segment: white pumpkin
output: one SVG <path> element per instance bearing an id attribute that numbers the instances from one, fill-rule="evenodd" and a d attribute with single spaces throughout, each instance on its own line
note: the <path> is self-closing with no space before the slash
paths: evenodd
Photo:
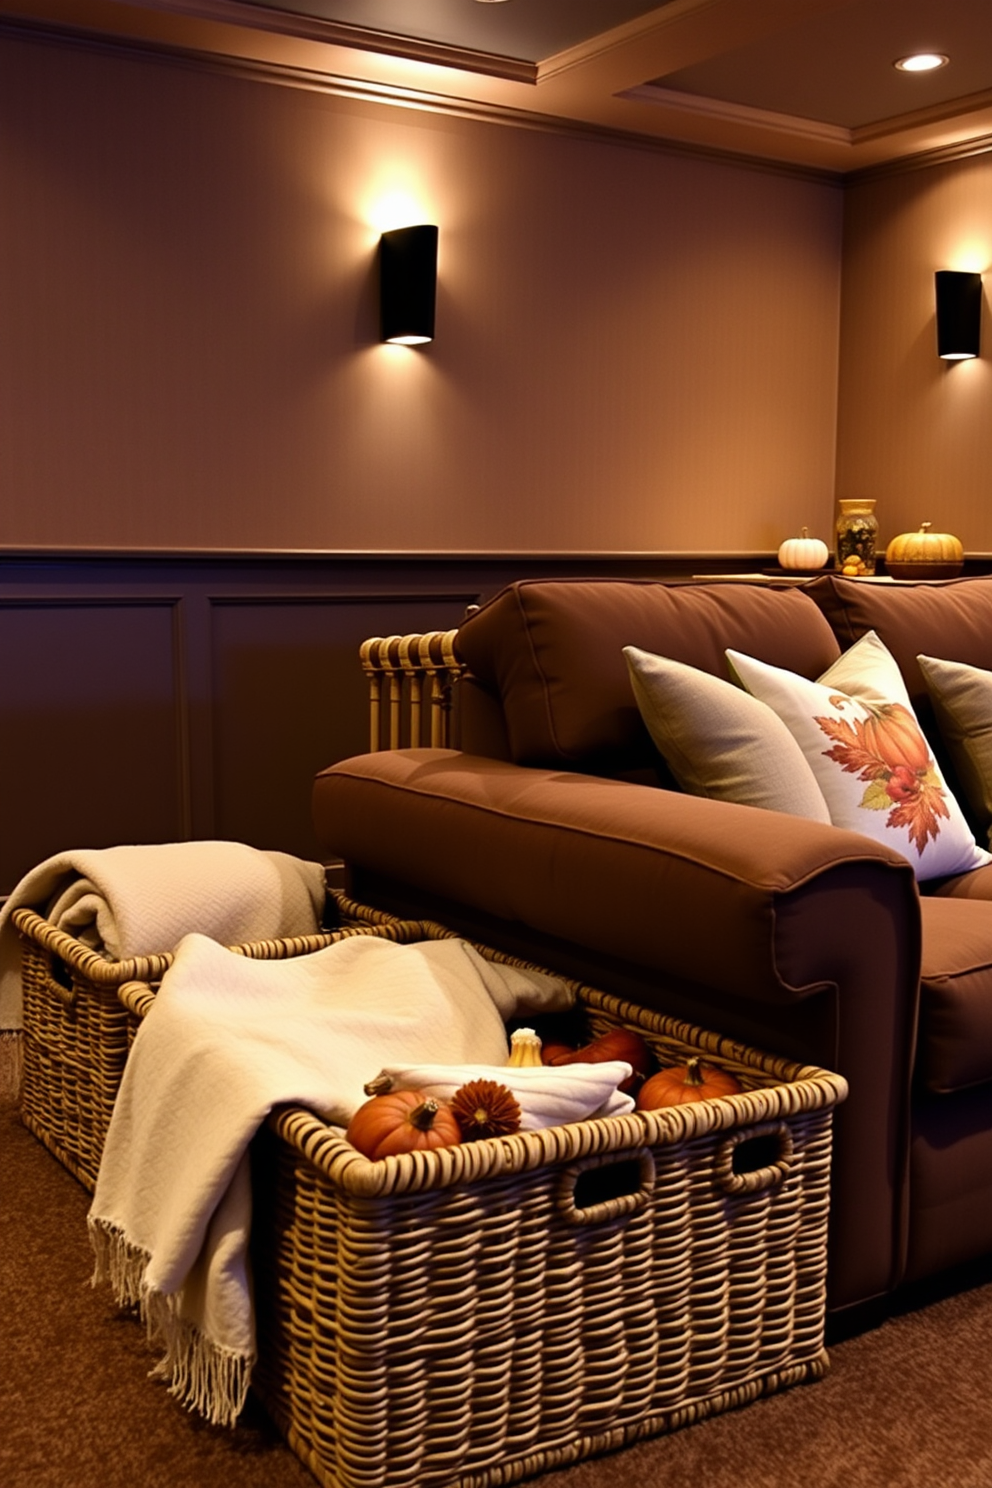
<path id="1" fill-rule="evenodd" d="M 800 537 L 785 540 L 778 549 L 778 562 L 782 568 L 796 570 L 814 570 L 822 568 L 826 563 L 829 556 L 829 550 L 825 542 L 819 539 L 809 537 L 807 527 L 802 526 Z"/>

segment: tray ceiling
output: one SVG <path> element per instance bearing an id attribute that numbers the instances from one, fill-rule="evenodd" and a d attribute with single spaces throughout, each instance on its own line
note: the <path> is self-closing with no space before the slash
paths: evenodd
<path id="1" fill-rule="evenodd" d="M 0 0 L 0 20 L 209 55 L 278 71 L 304 84 L 354 89 L 417 107 L 443 107 L 630 134 L 651 140 L 725 151 L 794 166 L 841 173 L 920 157 L 992 148 L 992 0 L 669 0 L 662 4 L 633 0 L 210 0 Z M 949 64 L 927 75 L 904 74 L 892 65 L 898 58 L 921 49 L 946 54 Z"/>

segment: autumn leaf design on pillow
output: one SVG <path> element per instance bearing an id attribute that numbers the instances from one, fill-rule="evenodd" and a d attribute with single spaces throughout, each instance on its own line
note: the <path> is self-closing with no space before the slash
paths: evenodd
<path id="1" fill-rule="evenodd" d="M 859 805 L 863 810 L 889 810 L 886 828 L 906 828 L 911 841 L 921 855 L 929 840 L 936 840 L 941 828 L 938 818 L 949 819 L 945 787 L 937 772 L 927 744 L 912 713 L 898 702 L 879 705 L 864 705 L 871 709 L 867 718 L 814 716 L 814 721 L 835 745 L 822 753 L 867 784 Z M 851 700 L 841 695 L 832 695 L 829 703 L 840 711 Z"/>
<path id="2" fill-rule="evenodd" d="M 732 678 L 776 712 L 797 741 L 820 787 L 832 824 L 859 832 L 898 851 L 911 864 L 918 881 L 947 877 L 992 864 L 992 855 L 980 848 L 920 729 L 906 686 L 894 657 L 872 631 L 848 648 L 816 681 L 730 649 L 726 653 Z"/>

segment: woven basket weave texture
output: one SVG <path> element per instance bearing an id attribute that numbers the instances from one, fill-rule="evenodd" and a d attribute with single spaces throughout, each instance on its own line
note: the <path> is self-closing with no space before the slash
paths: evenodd
<path id="1" fill-rule="evenodd" d="M 131 1043 L 149 1001 L 173 958 L 169 952 L 111 962 L 30 909 L 19 909 L 11 916 L 20 934 L 22 954 L 23 1046 L 20 1106 L 23 1123 L 89 1191 L 94 1188 L 110 1118 Z M 278 959 L 307 954 L 356 934 L 406 941 L 420 934 L 420 922 L 392 920 L 335 894 L 345 924 L 341 930 L 287 939 L 254 942 L 231 948 L 252 959 Z"/>
<path id="2" fill-rule="evenodd" d="M 618 1026 L 636 1027 L 665 1065 L 698 1053 L 736 1074 L 745 1090 L 729 1098 L 368 1162 L 334 1129 L 299 1107 L 274 1114 L 254 1145 L 254 1253 L 260 1352 L 252 1385 L 299 1457 L 326 1488 L 494 1488 L 676 1427 L 823 1374 L 827 1226 L 833 1108 L 847 1091 L 843 1080 L 822 1070 L 797 1067 L 577 984 L 590 1036 Z M 425 923 L 425 935 L 451 933 Z"/>
<path id="3" fill-rule="evenodd" d="M 253 1144 L 253 1253 L 259 1350 L 252 1386 L 301 1460 L 326 1488 L 495 1488 L 699 1419 L 825 1373 L 826 1245 L 833 1108 L 846 1092 L 840 1077 L 780 1060 L 573 983 L 590 1038 L 617 1026 L 637 1028 L 663 1065 L 698 1054 L 738 1075 L 743 1093 L 722 1100 L 548 1129 L 371 1163 L 311 1112 L 295 1106 L 274 1113 Z M 171 956 L 108 964 L 30 911 L 18 911 L 24 947 L 25 1037 L 23 1120 L 71 1171 L 91 1189 L 127 1052 Z M 398 920 L 337 895 L 346 928 L 335 933 L 236 947 L 259 960 L 307 954 L 351 934 L 373 934 L 406 944 L 453 933 L 429 922 Z M 528 964 L 479 946 L 494 961 Z"/>

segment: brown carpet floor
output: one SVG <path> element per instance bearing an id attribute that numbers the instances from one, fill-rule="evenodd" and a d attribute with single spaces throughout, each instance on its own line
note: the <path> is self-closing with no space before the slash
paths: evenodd
<path id="1" fill-rule="evenodd" d="M 90 1197 L 23 1128 L 9 1103 L 0 1108 L 0 1480 L 4 1488 L 266 1488 L 311 1488 L 315 1480 L 278 1438 L 262 1413 L 250 1406 L 234 1433 L 209 1427 L 180 1409 L 147 1373 L 154 1360 L 138 1323 L 115 1315 L 109 1291 L 89 1286 L 91 1263 L 85 1223 Z M 691 1488 L 992 1488 L 992 1263 L 912 1298 L 913 1306 L 872 1329 L 831 1343 L 832 1370 L 827 1378 L 660 1438 L 532 1480 L 541 1488 L 622 1488 L 629 1484 Z"/>

